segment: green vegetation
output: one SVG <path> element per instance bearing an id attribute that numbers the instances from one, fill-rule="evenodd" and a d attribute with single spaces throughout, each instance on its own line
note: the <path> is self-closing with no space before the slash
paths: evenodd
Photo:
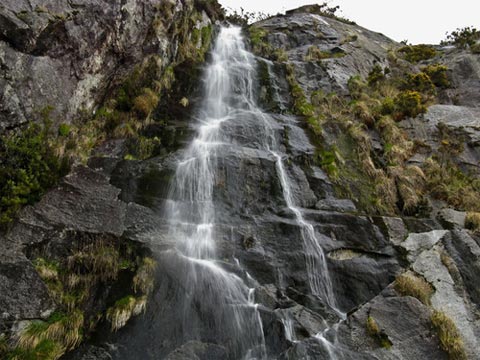
<path id="1" fill-rule="evenodd" d="M 455 208 L 461 210 L 478 212 L 480 209 L 480 181 L 477 177 L 466 174 L 459 169 L 458 166 L 448 159 L 437 156 L 431 158 L 426 162 L 425 173 L 427 177 L 427 185 L 433 197 L 444 201 Z"/>
<path id="2" fill-rule="evenodd" d="M 442 349 L 446 352 L 451 360 L 463 360 L 467 359 L 465 351 L 463 342 L 460 334 L 454 322 L 444 313 L 440 311 L 433 311 L 431 317 L 431 321 L 433 326 L 436 330 L 439 338 Z"/>
<path id="3" fill-rule="evenodd" d="M 409 117 L 415 117 L 421 114 L 426 112 L 426 108 L 422 102 L 422 95 L 417 91 L 407 90 L 400 93 L 395 97 L 394 102 L 394 116 L 396 120 L 400 120 Z"/>
<path id="4" fill-rule="evenodd" d="M 422 72 L 426 73 L 434 85 L 440 88 L 448 88 L 450 85 L 450 81 L 449 81 L 447 73 L 448 69 L 446 66 L 438 64 L 432 64 L 422 68 Z"/>
<path id="5" fill-rule="evenodd" d="M 397 277 L 394 283 L 395 290 L 403 296 L 411 296 L 416 298 L 426 305 L 430 305 L 430 299 L 434 291 L 431 285 L 426 281 L 422 278 L 411 272 L 407 272 L 398 276 Z"/>
<path id="6" fill-rule="evenodd" d="M 118 239 L 105 237 L 73 249 L 68 257 L 61 260 L 38 258 L 34 260 L 34 265 L 38 273 L 47 286 L 50 295 L 57 305 L 57 310 L 45 321 L 36 320 L 31 322 L 21 333 L 13 349 L 9 348 L 4 338 L 4 347 L 0 341 L 0 353 L 5 352 L 2 358 L 19 360 L 38 359 L 57 359 L 66 352 L 78 346 L 84 337 L 94 330 L 98 322 L 104 318 L 112 322 L 112 326 L 115 330 L 124 325 L 131 317 L 140 314 L 145 308 L 148 294 L 152 291 L 154 283 L 154 271 L 157 265 L 153 259 L 146 257 L 137 257 L 128 243 L 117 244 Z M 120 300 L 115 301 L 113 306 L 104 313 L 87 315 L 85 311 L 90 306 L 89 299 L 101 288 L 108 288 L 108 284 L 117 279 L 121 274 L 130 279 L 131 288 L 125 290 L 138 296 L 127 295 Z M 133 303 L 127 302 L 126 299 L 134 299 Z"/>
<path id="7" fill-rule="evenodd" d="M 33 123 L 25 130 L 11 136 L 0 137 L 0 227 L 5 228 L 9 226 L 18 211 L 23 205 L 32 204 L 38 201 L 45 192 L 57 183 L 60 178 L 65 175 L 69 167 L 69 159 L 58 154 L 58 145 L 51 133 L 49 122 L 45 120 L 45 125 L 42 127 Z M 49 140 L 53 137 L 54 141 Z"/>
<path id="8" fill-rule="evenodd" d="M 138 298 L 131 296 L 127 296 L 115 302 L 116 303 L 112 307 L 107 310 L 107 319 L 111 324 L 111 330 L 116 331 L 126 325 L 129 319 L 133 316 L 137 316 L 145 310 L 146 304 L 146 298 L 145 296 Z"/>
<path id="9" fill-rule="evenodd" d="M 406 60 L 412 63 L 417 63 L 424 60 L 428 60 L 436 56 L 437 53 L 434 47 L 429 45 L 421 44 L 419 45 L 409 45 L 399 48 L 398 52 L 403 55 Z"/>
<path id="10" fill-rule="evenodd" d="M 333 58 L 337 58 L 345 56 L 345 53 L 340 51 L 338 52 L 324 51 L 319 49 L 317 46 L 314 45 L 309 47 L 305 56 L 304 55 L 304 60 L 307 61 L 320 61 L 326 59 Z"/>
<path id="11" fill-rule="evenodd" d="M 367 80 L 369 86 L 372 87 L 378 84 L 380 81 L 385 80 L 385 75 L 386 75 L 384 70 L 380 65 L 376 64 L 372 69 L 368 75 Z"/>
<path id="12" fill-rule="evenodd" d="M 428 195 L 440 199 L 455 207 L 472 211 L 480 211 L 476 205 L 480 203 L 478 181 L 461 171 L 450 159 L 463 151 L 464 140 L 439 126 L 442 154 L 430 160 L 422 167 L 410 165 L 406 161 L 423 145 L 409 140 L 407 135 L 396 123 L 408 117 L 416 117 L 426 112 L 428 106 L 436 101 L 437 88 L 449 87 L 447 68 L 439 63 L 423 67 L 421 72 L 413 73 L 401 63 L 391 62 L 392 68 L 375 65 L 365 81 L 359 77 L 352 77 L 348 83 L 351 101 L 334 94 L 325 94 L 320 91 L 313 92 L 309 100 L 295 78 L 295 70 L 292 64 L 286 64 L 287 79 L 293 100 L 292 112 L 305 117 L 317 149 L 314 159 L 329 175 L 335 183 L 338 195 L 349 197 L 363 210 L 369 213 L 382 213 L 393 214 L 399 211 L 406 215 L 418 215 L 428 211 Z M 373 153 L 369 130 L 379 134 L 383 147 L 383 154 Z M 414 54 L 428 52 L 424 47 L 409 47 Z M 327 142 L 326 131 L 335 137 L 335 144 Z M 445 168 L 446 175 L 441 175 Z"/>
<path id="13" fill-rule="evenodd" d="M 340 10 L 340 6 L 336 6 L 330 7 L 328 2 L 324 2 L 320 4 L 310 5 L 303 7 L 308 12 L 313 13 L 330 18 L 337 20 L 344 23 L 352 25 L 356 25 L 356 23 L 346 18 L 339 15 L 338 14 Z"/>
<path id="14" fill-rule="evenodd" d="M 441 43 L 444 45 L 449 44 L 454 45 L 461 49 L 471 48 L 470 49 L 477 47 L 477 43 L 480 39 L 480 32 L 474 27 L 465 27 L 463 28 L 458 28 L 447 35 L 446 40 Z"/>
<path id="15" fill-rule="evenodd" d="M 269 59 L 272 55 L 274 50 L 271 45 L 267 40 L 268 33 L 265 29 L 258 26 L 253 25 L 248 28 L 249 34 L 253 52 Z"/>
<path id="16" fill-rule="evenodd" d="M 371 336 L 377 341 L 380 346 L 386 349 L 390 349 L 392 345 L 392 344 L 387 335 L 382 331 L 380 329 L 377 323 L 373 317 L 372 316 L 368 316 L 366 324 L 367 332 L 370 336 Z"/>

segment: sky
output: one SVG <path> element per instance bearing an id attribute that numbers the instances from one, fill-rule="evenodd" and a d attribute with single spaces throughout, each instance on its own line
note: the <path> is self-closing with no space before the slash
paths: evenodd
<path id="1" fill-rule="evenodd" d="M 473 26 L 480 30 L 480 0 L 393 0 L 333 0 L 329 2 L 329 6 L 339 5 L 341 10 L 340 15 L 354 21 L 359 25 L 373 31 L 379 32 L 397 41 L 406 40 L 410 43 L 415 44 L 423 43 L 430 44 L 437 44 L 446 37 L 446 32 L 450 32 L 458 28 Z M 242 7 L 247 11 L 261 12 L 275 14 L 307 4 L 320 3 L 324 1 L 286 0 L 218 0 L 226 8 L 238 9 Z"/>

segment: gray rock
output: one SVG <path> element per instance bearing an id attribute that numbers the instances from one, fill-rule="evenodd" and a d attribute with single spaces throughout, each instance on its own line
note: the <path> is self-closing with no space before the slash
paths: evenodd
<path id="1" fill-rule="evenodd" d="M 395 245 L 399 245 L 405 240 L 408 235 L 408 231 L 405 225 L 403 220 L 401 218 L 389 217 L 382 217 L 381 219 L 386 229 L 386 231 L 391 242 Z"/>
<path id="2" fill-rule="evenodd" d="M 408 235 L 407 239 L 399 245 L 407 251 L 407 257 L 410 262 L 414 262 L 418 255 L 420 255 L 423 251 L 431 249 L 437 243 L 449 232 L 445 230 L 434 230 L 434 231 L 423 233 L 412 233 Z"/>
<path id="3" fill-rule="evenodd" d="M 462 296 L 457 293 L 455 283 L 446 267 L 442 262 L 438 248 L 434 248 L 421 253 L 413 265 L 413 269 L 424 277 L 428 282 L 434 286 L 435 291 L 431 299 L 432 307 L 437 310 L 445 313 L 455 324 L 460 331 L 461 336 L 465 345 L 465 349 L 470 359 L 480 359 L 479 354 L 473 349 L 477 349 L 479 345 L 477 335 L 473 324 L 475 319 L 475 315 L 471 311 Z"/>
<path id="4" fill-rule="evenodd" d="M 354 204 L 351 200 L 347 199 L 333 199 L 329 198 L 331 199 L 324 199 L 320 200 L 316 203 L 315 207 L 320 210 L 326 210 L 342 212 L 355 212 L 356 208 Z"/>
<path id="5" fill-rule="evenodd" d="M 376 297 L 349 316 L 348 320 L 340 325 L 338 332 L 339 342 L 346 345 L 347 349 L 352 349 L 361 354 L 371 354 L 366 358 L 385 359 L 419 360 L 424 359 L 447 359 L 447 355 L 440 349 L 439 340 L 432 331 L 430 319 L 431 310 L 416 299 L 411 297 L 397 297 L 388 289 Z M 391 344 L 391 348 L 383 349 L 375 338 L 367 332 L 367 320 L 369 316 L 373 318 L 381 331 Z"/>
<path id="6" fill-rule="evenodd" d="M 56 306 L 51 300 L 46 286 L 30 262 L 25 258 L 19 257 L 16 262 L 5 262 L 0 257 L 0 331 L 7 330 L 18 321 L 24 319 L 38 319 L 47 317 L 54 310 Z"/>
<path id="7" fill-rule="evenodd" d="M 437 215 L 438 220 L 440 221 L 445 228 L 450 230 L 457 229 L 461 229 L 465 227 L 466 212 L 457 211 L 453 209 L 447 208 L 439 211 Z"/>
<path id="8" fill-rule="evenodd" d="M 176 24 L 190 19 L 195 9 L 201 7 L 201 1 L 172 1 L 173 13 L 169 16 L 165 2 L 160 0 L 148 1 L 118 0 L 106 2 L 95 0 L 77 0 L 70 2 L 47 0 L 33 2 L 5 0 L 0 8 L 0 131 L 15 128 L 28 121 L 39 120 L 38 111 L 48 106 L 53 106 L 52 117 L 57 122 L 71 122 L 81 110 L 91 114 L 113 87 L 117 86 L 134 67 L 153 55 L 160 56 L 164 68 L 174 61 L 178 54 L 176 44 L 182 35 L 177 31 L 172 31 Z M 205 14 L 191 25 L 201 27 L 210 24 L 211 20 Z"/>

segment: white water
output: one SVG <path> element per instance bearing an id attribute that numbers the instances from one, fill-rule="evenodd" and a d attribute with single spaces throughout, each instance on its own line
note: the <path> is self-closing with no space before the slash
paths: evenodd
<path id="1" fill-rule="evenodd" d="M 204 334 L 201 329 L 196 333 L 191 323 L 191 316 L 195 313 L 201 313 L 205 318 L 201 322 L 207 322 L 213 338 L 223 337 L 225 342 L 231 344 L 232 357 L 249 359 L 266 358 L 265 344 L 262 325 L 257 305 L 253 302 L 253 292 L 240 277 L 223 269 L 218 263 L 216 251 L 215 210 L 213 199 L 217 153 L 229 144 L 229 139 L 221 130 L 222 123 L 236 119 L 238 110 L 248 108 L 247 101 L 253 97 L 254 68 L 249 58 L 250 54 L 246 51 L 238 28 L 222 28 L 217 38 L 210 65 L 206 69 L 204 95 L 196 137 L 191 143 L 178 163 L 166 210 L 171 225 L 168 236 L 175 240 L 180 259 L 186 263 L 184 267 L 186 282 L 184 286 L 187 294 L 184 298 L 184 332 L 189 334 L 186 340 L 195 339 L 203 340 Z"/>
<path id="2" fill-rule="evenodd" d="M 204 95 L 199 117 L 197 135 L 178 163 L 166 210 L 170 225 L 168 237 L 175 240 L 179 259 L 183 264 L 186 281 L 184 287 L 186 294 L 183 301 L 184 334 L 188 334 L 185 340 L 196 339 L 203 340 L 204 334 L 191 325 L 191 317 L 196 313 L 204 313 L 210 330 L 218 332 L 214 337 L 222 337 L 231 344 L 234 358 L 255 359 L 266 359 L 265 340 L 258 306 L 254 301 L 254 291 L 238 276 L 223 269 L 217 257 L 215 225 L 216 219 L 213 192 L 216 181 L 217 157 L 231 145 L 232 141 L 222 127 L 223 123 L 241 121 L 244 115 L 253 116 L 263 128 L 258 147 L 270 153 L 276 165 L 277 173 L 281 183 L 285 203 L 292 212 L 300 229 L 306 256 L 306 265 L 311 292 L 340 314 L 337 308 L 324 252 L 315 234 L 314 227 L 304 219 L 301 209 L 296 206 L 292 192 L 292 185 L 280 154 L 273 129 L 274 120 L 257 106 L 254 96 L 254 84 L 256 77 L 256 61 L 254 56 L 245 49 L 240 27 L 220 28 L 212 55 L 212 60 L 206 69 Z M 286 320 L 285 325 L 287 336 L 294 340 L 292 323 Z"/>

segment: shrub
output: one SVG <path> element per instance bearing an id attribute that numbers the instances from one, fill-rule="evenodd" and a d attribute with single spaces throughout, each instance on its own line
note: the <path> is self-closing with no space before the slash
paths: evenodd
<path id="1" fill-rule="evenodd" d="M 273 51 L 272 46 L 267 42 L 266 38 L 268 34 L 267 30 L 263 28 L 256 26 L 249 26 L 249 33 L 252 47 L 254 53 L 264 56 L 268 57 Z"/>
<path id="2" fill-rule="evenodd" d="M 436 52 L 435 48 L 429 45 L 421 44 L 417 45 L 411 45 L 402 47 L 397 51 L 404 55 L 404 59 L 412 63 L 418 63 L 419 61 L 426 60 L 430 59 L 436 56 Z"/>
<path id="3" fill-rule="evenodd" d="M 367 331 L 370 335 L 375 336 L 377 336 L 379 333 L 380 335 L 380 329 L 377 323 L 373 317 L 369 316 L 368 315 L 367 322 Z"/>
<path id="4" fill-rule="evenodd" d="M 373 68 L 368 75 L 367 80 L 369 86 L 374 86 L 381 81 L 385 79 L 385 76 L 384 71 L 381 66 L 377 64 Z"/>
<path id="5" fill-rule="evenodd" d="M 406 117 L 415 117 L 421 114 L 426 112 L 426 107 L 422 103 L 422 97 L 420 93 L 416 91 L 407 90 L 400 93 L 395 99 L 395 105 L 396 115 L 397 121 Z"/>
<path id="6" fill-rule="evenodd" d="M 32 204 L 38 201 L 42 195 L 56 183 L 68 171 L 69 165 L 66 159 L 58 157 L 55 153 L 55 149 L 49 143 L 48 125 L 43 128 L 33 123 L 26 130 L 13 136 L 0 138 L 0 227 L 6 228 L 12 221 L 15 215 L 23 205 Z"/>
<path id="7" fill-rule="evenodd" d="M 415 91 L 425 94 L 435 94 L 435 87 L 433 83 L 428 74 L 424 72 L 413 74 L 408 74 L 404 85 L 404 89 Z"/>
<path id="8" fill-rule="evenodd" d="M 437 331 L 442 349 L 448 353 L 449 359 L 454 360 L 466 360 L 467 358 L 464 347 L 464 345 L 457 327 L 453 321 L 444 313 L 440 311 L 434 311 L 431 316 L 431 321 L 433 326 Z"/>
<path id="9" fill-rule="evenodd" d="M 442 42 L 445 44 L 452 44 L 459 48 L 464 49 L 468 47 L 471 47 L 475 45 L 476 41 L 480 39 L 480 31 L 473 27 L 466 27 L 464 28 L 458 28 L 450 33 L 447 33 L 446 41 Z"/>
<path id="10" fill-rule="evenodd" d="M 403 296 L 411 296 L 416 298 L 426 305 L 430 305 L 430 299 L 434 291 L 431 285 L 426 281 L 422 278 L 410 272 L 398 275 L 394 283 L 394 289 L 398 292 Z"/>
<path id="11" fill-rule="evenodd" d="M 429 65 L 423 68 L 422 71 L 423 72 L 428 75 L 435 86 L 442 88 L 447 88 L 451 85 L 450 84 L 447 73 L 448 69 L 446 66 L 437 64 L 433 64 L 435 65 Z"/>
<path id="12" fill-rule="evenodd" d="M 355 99 L 359 99 L 364 91 L 366 90 L 367 84 L 363 81 L 361 77 L 357 75 L 358 76 L 353 76 L 349 78 L 348 84 L 347 84 L 350 95 Z"/>
<path id="13" fill-rule="evenodd" d="M 395 100 L 390 97 L 385 97 L 382 102 L 380 110 L 380 113 L 383 115 L 390 115 L 394 113 L 395 109 Z"/>

